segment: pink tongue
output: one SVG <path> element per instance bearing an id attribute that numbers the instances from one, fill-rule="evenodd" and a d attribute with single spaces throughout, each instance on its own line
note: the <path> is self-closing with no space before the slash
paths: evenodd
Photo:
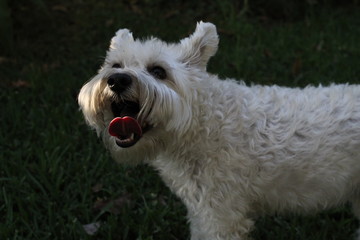
<path id="1" fill-rule="evenodd" d="M 113 119 L 110 123 L 109 128 L 108 130 L 110 135 L 113 136 L 120 138 L 121 137 L 125 137 L 129 136 L 133 133 L 139 136 L 139 138 L 142 134 L 142 130 L 137 120 L 131 117 L 126 116 L 124 117 L 117 117 Z"/>

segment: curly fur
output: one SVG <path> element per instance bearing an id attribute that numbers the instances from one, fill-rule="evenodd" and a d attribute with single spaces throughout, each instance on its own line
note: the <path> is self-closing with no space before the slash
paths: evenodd
<path id="1" fill-rule="evenodd" d="M 134 39 L 127 29 L 119 30 L 113 39 L 104 64 L 97 75 L 80 90 L 79 103 L 89 125 L 95 128 L 116 161 L 123 163 L 146 163 L 156 168 L 167 185 L 186 205 L 191 228 L 191 240 L 232 240 L 247 239 L 257 216 L 268 213 L 283 212 L 307 213 L 332 207 L 350 201 L 353 205 L 355 214 L 360 217 L 359 191 L 360 171 L 360 87 L 355 85 L 333 85 L 326 87 L 287 88 L 275 86 L 249 86 L 231 79 L 219 80 L 217 76 L 206 72 L 206 65 L 210 57 L 217 53 L 218 39 L 215 26 L 210 23 L 199 22 L 193 35 L 179 43 L 167 44 L 155 38 L 142 41 Z M 115 140 L 107 131 L 109 123 L 114 116 L 110 108 L 110 102 L 117 98 L 140 101 L 141 110 L 137 116 L 153 126 L 132 148 L 122 148 L 116 145 Z M 125 72 L 131 74 L 135 80 L 130 89 L 118 96 L 111 91 L 106 83 L 107 77 L 115 72 Z M 147 71 L 148 66 L 161 65 L 167 71 L 167 80 L 158 80 Z M 122 69 L 111 69 L 112 64 L 121 62 Z"/>

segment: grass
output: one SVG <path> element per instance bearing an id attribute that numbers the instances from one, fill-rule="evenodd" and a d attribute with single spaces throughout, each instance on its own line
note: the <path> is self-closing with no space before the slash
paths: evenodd
<path id="1" fill-rule="evenodd" d="M 209 70 L 222 76 L 241 78 L 250 83 L 304 86 L 309 84 L 352 83 L 360 83 L 360 8 L 355 6 L 337 8 L 321 7 L 312 10 L 297 20 L 273 20 L 261 15 L 239 16 L 239 8 L 230 1 L 203 1 L 195 2 L 154 0 L 150 1 L 109 2 L 89 1 L 58 1 L 47 2 L 39 1 L 8 1 L 12 24 L 6 27 L 14 33 L 3 37 L 11 40 L 11 44 L 4 43 L 0 60 L 0 174 L 0 239 L 188 239 L 189 235 L 185 209 L 179 200 L 170 193 L 153 170 L 145 166 L 130 167 L 115 165 L 94 132 L 90 131 L 84 123 L 76 102 L 76 96 L 83 83 L 95 73 L 101 62 L 113 33 L 120 27 L 131 28 L 137 38 L 152 34 L 168 41 L 176 41 L 192 32 L 197 20 L 211 21 L 217 24 L 221 40 L 218 54 L 210 62 Z M 260 218 L 253 234 L 255 239 L 285 239 L 308 240 L 351 239 L 358 223 L 351 214 L 349 206 L 306 217 L 296 216 L 274 216 Z M 94 236 L 87 235 L 82 226 L 98 222 L 102 224 Z"/>

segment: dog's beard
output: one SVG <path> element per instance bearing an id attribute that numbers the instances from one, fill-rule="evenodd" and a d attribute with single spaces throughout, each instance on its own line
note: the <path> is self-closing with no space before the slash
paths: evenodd
<path id="1" fill-rule="evenodd" d="M 113 92 L 106 86 L 106 74 L 103 73 L 97 76 L 82 88 L 79 97 L 79 103 L 86 119 L 90 126 L 94 127 L 100 135 L 107 138 L 106 143 L 113 145 L 119 149 L 128 148 L 139 145 L 149 145 L 145 142 L 158 142 L 165 138 L 164 134 L 168 134 L 174 137 L 183 133 L 188 129 L 191 124 L 191 118 L 192 114 L 191 105 L 191 99 L 185 99 L 184 94 L 179 95 L 176 84 L 169 86 L 152 81 L 148 79 L 140 74 L 137 75 L 137 80 L 131 88 L 120 95 Z M 128 117 L 124 120 L 117 120 L 110 124 L 114 119 Z M 186 92 L 183 88 L 181 92 Z"/>
<path id="2" fill-rule="evenodd" d="M 165 132 L 172 133 L 184 131 L 188 126 L 190 122 L 191 111 L 189 105 L 174 90 L 164 85 L 154 86 L 145 85 L 144 89 L 142 89 L 136 99 L 132 96 L 126 96 L 129 100 L 124 100 L 124 96 L 111 103 L 110 107 L 114 117 L 110 122 L 108 129 L 109 135 L 113 136 L 117 145 L 122 148 L 128 148 L 133 146 L 151 131 L 151 137 L 165 138 L 158 135 Z"/>

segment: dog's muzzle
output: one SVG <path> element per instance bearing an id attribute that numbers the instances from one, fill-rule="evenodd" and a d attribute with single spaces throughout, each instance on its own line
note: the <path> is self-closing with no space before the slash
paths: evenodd
<path id="1" fill-rule="evenodd" d="M 116 138 L 116 144 L 120 147 L 125 148 L 130 147 L 137 143 L 140 139 L 143 133 L 151 128 L 145 123 L 138 120 L 138 116 L 141 108 L 138 102 L 123 100 L 119 101 L 113 101 L 111 104 L 111 109 L 114 116 L 114 119 L 110 122 L 108 130 L 110 135 Z M 131 87 L 132 82 L 132 78 L 130 75 L 123 73 L 117 73 L 108 77 L 107 82 L 109 89 L 111 90 L 121 98 L 121 94 L 129 88 Z"/>

